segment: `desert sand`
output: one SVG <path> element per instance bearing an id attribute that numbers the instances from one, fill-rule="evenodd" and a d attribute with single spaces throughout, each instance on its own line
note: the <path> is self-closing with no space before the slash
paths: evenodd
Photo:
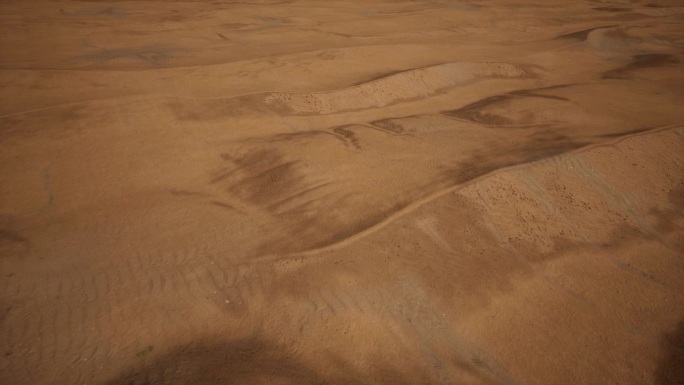
<path id="1" fill-rule="evenodd" d="M 304 0 L 131 1 L 3 0 L 0 7 L 0 384 L 541 384 L 684 384 L 684 2 L 677 0 L 590 1 Z"/>

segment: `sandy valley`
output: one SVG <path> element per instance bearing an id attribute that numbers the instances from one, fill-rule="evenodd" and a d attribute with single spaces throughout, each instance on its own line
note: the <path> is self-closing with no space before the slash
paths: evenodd
<path id="1" fill-rule="evenodd" d="M 0 384 L 541 384 L 684 384 L 684 2 L 677 0 L 461 0 L 232 0 L 198 1 L 0 0 Z"/>

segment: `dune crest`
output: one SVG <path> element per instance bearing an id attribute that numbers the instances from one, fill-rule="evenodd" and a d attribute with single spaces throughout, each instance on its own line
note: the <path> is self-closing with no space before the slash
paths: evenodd
<path id="1" fill-rule="evenodd" d="M 285 93 L 275 93 L 268 95 L 265 99 L 267 105 L 272 106 L 277 110 L 295 114 L 328 114 L 372 108 L 379 108 L 407 100 L 430 96 L 449 88 L 483 79 L 516 79 L 533 77 L 532 72 L 514 64 L 504 63 L 448 63 L 446 64 L 406 71 L 346 89 L 324 93 L 297 94 Z"/>

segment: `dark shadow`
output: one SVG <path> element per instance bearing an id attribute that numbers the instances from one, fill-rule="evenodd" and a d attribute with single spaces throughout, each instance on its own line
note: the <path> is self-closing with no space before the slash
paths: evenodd
<path id="1" fill-rule="evenodd" d="M 110 385 L 129 385 L 180 384 L 186 385 L 245 384 L 277 382 L 277 383 L 310 384 L 324 383 L 318 374 L 278 347 L 257 339 L 244 339 L 221 344 L 195 344 L 179 347 L 160 357 L 154 357 L 154 351 L 146 357 L 140 357 L 141 365 L 108 383 Z"/>
<path id="2" fill-rule="evenodd" d="M 327 353 L 321 353 L 317 363 L 310 365 L 300 360 L 292 349 L 256 338 L 250 338 L 224 343 L 203 343 L 199 342 L 177 348 L 156 358 L 154 349 L 149 347 L 136 355 L 140 364 L 106 383 L 109 385 L 206 385 L 255 384 L 290 384 L 294 385 L 319 384 L 387 384 L 398 385 L 434 383 L 438 381 L 424 371 L 413 368 L 396 368 L 381 364 L 377 365 L 367 373 L 360 373 L 344 360 Z M 326 368 L 317 371 L 314 366 Z"/>
<path id="3" fill-rule="evenodd" d="M 682 320 L 674 332 L 666 334 L 662 339 L 663 357 L 657 368 L 655 375 L 656 383 L 660 385 L 679 385 L 684 384 L 684 320 Z"/>

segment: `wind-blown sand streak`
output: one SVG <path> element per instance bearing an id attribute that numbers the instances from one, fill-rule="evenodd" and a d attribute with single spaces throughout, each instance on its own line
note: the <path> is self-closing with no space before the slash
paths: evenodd
<path id="1" fill-rule="evenodd" d="M 418 200 L 414 201 L 383 219 L 382 221 L 358 233 L 356 233 L 347 238 L 325 246 L 300 252 L 275 256 L 265 256 L 258 259 L 252 259 L 259 262 L 262 258 L 268 261 L 284 259 L 293 259 L 304 257 L 314 256 L 329 251 L 343 248 L 354 242 L 356 242 L 373 233 L 381 230 L 399 218 L 411 213 L 423 206 L 446 195 L 459 191 L 479 182 L 484 179 L 494 177 L 500 173 L 504 173 L 514 170 L 532 167 L 537 163 L 552 160 L 554 158 L 534 161 L 501 168 L 489 173 L 477 177 L 464 183 L 446 187 Z M 684 126 L 678 125 L 670 125 L 632 134 L 628 134 L 615 140 L 585 146 L 573 152 L 580 153 L 602 147 L 613 147 L 626 140 L 643 135 L 647 135 L 662 131 L 682 129 Z M 563 157 L 568 155 L 564 154 L 557 157 Z"/>

